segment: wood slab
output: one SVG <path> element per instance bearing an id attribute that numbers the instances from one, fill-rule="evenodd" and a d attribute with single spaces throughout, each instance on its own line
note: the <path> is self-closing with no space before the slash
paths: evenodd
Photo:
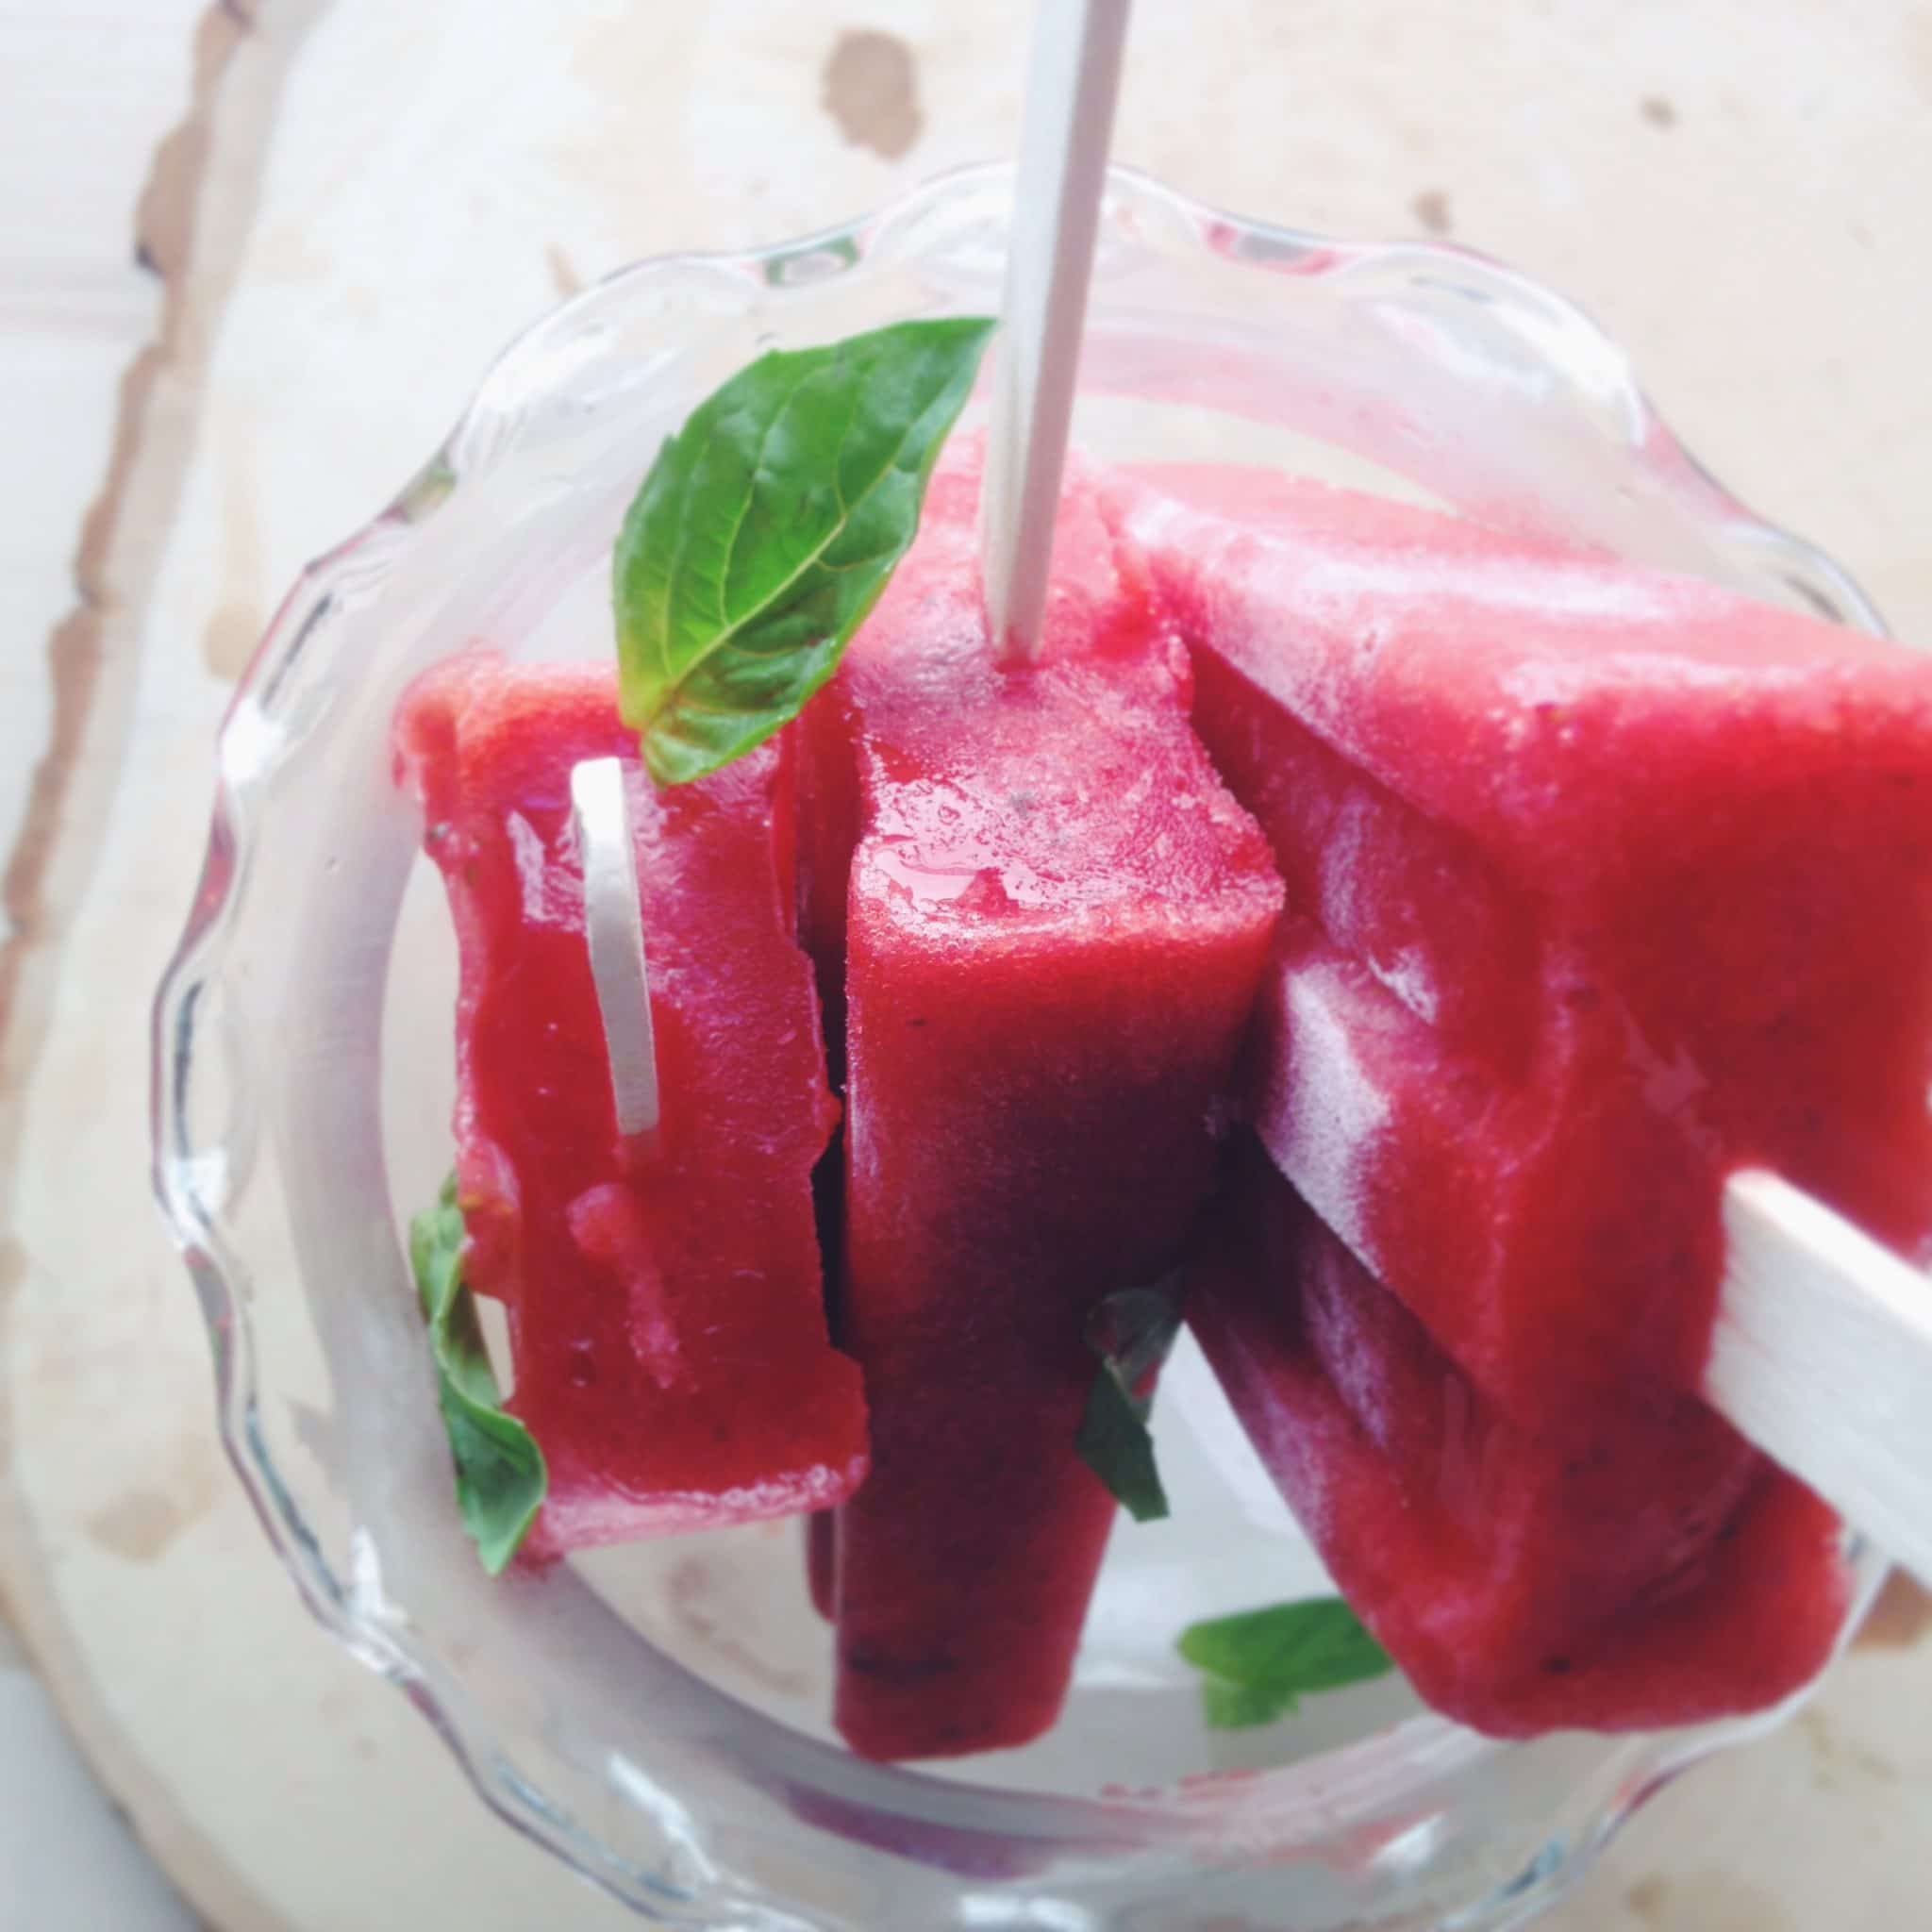
<path id="1" fill-rule="evenodd" d="M 145 1003 L 192 890 L 208 808 L 209 740 L 234 676 L 296 567 L 368 515 L 434 444 L 493 350 L 549 302 L 635 257 L 677 246 L 766 242 L 847 214 L 942 166 L 1011 150 L 1018 112 L 1022 8 L 752 0 L 650 8 L 602 0 L 480 8 L 460 0 L 232 0 L 203 25 L 195 113 L 158 159 L 140 239 L 169 285 L 161 334 L 126 377 L 116 455 L 82 544 L 81 602 L 56 642 L 57 716 L 25 835 L 6 878 L 9 933 L 0 963 L 0 1166 L 11 1196 L 0 1273 L 0 1547 L 8 1605 L 94 1761 L 188 1896 L 221 1932 L 362 1932 L 373 1924 L 503 1932 L 632 1923 L 489 1819 L 403 1700 L 333 1650 L 298 1609 L 212 1440 L 207 1357 L 186 1281 L 159 1235 L 145 1193 Z M 1900 626 L 1932 639 L 1932 400 L 1917 332 L 1932 265 L 1922 195 L 1932 172 L 1932 15 L 1905 0 L 1535 5 L 1423 9 L 1393 0 L 1272 8 L 1201 0 L 1140 10 L 1117 149 L 1210 201 L 1344 233 L 1444 233 L 1504 255 L 1575 294 L 1635 350 L 1664 409 L 1722 476 L 1848 561 Z M 1902 1593 L 1812 1710 L 1779 1737 L 1701 1774 L 1631 1830 L 1587 1890 L 1550 1922 L 1567 1932 L 1874 1932 L 1924 1922 L 1923 1849 L 1932 1826 L 1932 1655 L 1924 1603 Z"/>

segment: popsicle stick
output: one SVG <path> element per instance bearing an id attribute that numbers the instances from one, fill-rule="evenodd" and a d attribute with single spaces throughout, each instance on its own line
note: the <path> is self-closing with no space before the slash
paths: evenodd
<path id="1" fill-rule="evenodd" d="M 654 1131 L 659 1121 L 659 1092 L 649 996 L 648 966 L 629 809 L 621 761 L 614 757 L 577 762 L 571 775 L 573 820 L 583 867 L 586 938 L 608 1048 L 618 1128 L 626 1139 Z"/>
<path id="2" fill-rule="evenodd" d="M 1769 1172 L 1734 1174 L 1725 1190 L 1726 1268 L 1704 1390 L 1707 1398 L 1760 1449 L 1807 1483 L 1896 1560 L 1932 1583 L 1932 1282 L 1820 1203 Z"/>
<path id="3" fill-rule="evenodd" d="M 1055 522 L 1075 387 L 1075 374 L 1129 12 L 1129 0 L 1041 0 L 1037 12 L 1003 305 L 1001 345 L 994 384 L 980 528 L 984 589 L 991 635 L 1007 661 L 1024 661 L 1037 654 L 1050 575 Z"/>

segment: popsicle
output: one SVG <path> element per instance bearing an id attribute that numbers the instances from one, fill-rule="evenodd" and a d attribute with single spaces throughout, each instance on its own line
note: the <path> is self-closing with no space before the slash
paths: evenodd
<path id="1" fill-rule="evenodd" d="M 1090 1310 L 1108 1291 L 1159 1277 L 1174 1260 L 1215 1167 L 1214 1103 L 1229 1079 L 1281 898 L 1261 834 L 1222 787 L 1189 727 L 1186 657 L 1118 579 L 1090 479 L 1076 471 L 1061 501 L 1054 577 L 1036 662 L 1001 664 L 991 644 L 974 561 L 979 452 L 967 447 L 936 475 L 918 541 L 808 718 L 814 798 L 847 801 L 848 819 L 820 824 L 812 865 L 847 879 L 847 1200 L 841 1338 L 865 1369 L 874 1467 L 836 1526 L 837 1724 L 856 1750 L 880 1759 L 951 1755 L 1025 1742 L 1058 1714 L 1115 1504 L 1074 1447 L 1095 1361 L 1082 1341 Z"/>
<path id="2" fill-rule="evenodd" d="M 1222 1210 L 1209 1217 L 1186 1284 L 1188 1320 L 1262 1458 L 1352 1605 L 1432 1706 L 1493 1735 L 1526 1735 L 1562 1727 L 1625 1729 L 1687 1724 L 1771 1705 L 1810 1678 L 1830 1657 L 1847 1610 L 1838 1518 L 1808 1491 L 1774 1468 L 1697 1396 L 1652 1383 L 1536 1426 L 1513 1423 L 1319 1219 L 1249 1139 Z"/>
<path id="3" fill-rule="evenodd" d="M 538 1560 L 599 1542 L 824 1507 L 852 1491 L 867 1465 L 864 1407 L 857 1366 L 827 1344 L 810 1175 L 839 1117 L 826 1080 L 810 966 L 792 931 L 795 879 L 794 747 L 780 740 L 702 783 L 658 794 L 636 765 L 636 739 L 619 724 L 609 669 L 576 665 L 513 666 L 480 651 L 441 664 L 412 687 L 397 715 L 398 769 L 425 808 L 425 845 L 444 875 L 459 944 L 458 1164 L 469 1286 L 506 1304 L 515 1378 L 510 1404 L 544 1450 L 551 1485 L 525 1551 Z M 660 1120 L 651 1134 L 621 1134 L 584 924 L 583 870 L 571 832 L 572 771 L 581 760 L 624 758 L 650 970 Z"/>
<path id="4" fill-rule="evenodd" d="M 1701 584 L 1570 553 L 1379 500 L 1243 472 L 1195 472 L 1111 486 L 1109 510 L 1195 650 L 1198 727 L 1224 778 L 1267 829 L 1290 893 L 1247 1060 L 1247 1104 L 1274 1162 L 1368 1274 L 1355 1282 L 1329 1253 L 1274 1262 L 1285 1307 L 1307 1309 L 1311 1269 L 1339 1307 L 1325 1381 L 1405 1507 L 1447 1539 L 1457 1520 L 1452 1457 L 1387 1422 L 1388 1390 L 1424 1335 L 1479 1407 L 1486 1443 L 1594 1441 L 1595 1496 L 1525 1459 L 1517 1502 L 1558 1574 L 1607 1492 L 1674 1512 L 1681 1528 L 1578 1576 L 1577 1627 L 1668 1588 L 1724 1630 L 1723 1543 L 1779 1524 L 1776 1564 L 1759 1562 L 1762 1615 L 1796 1605 L 1788 1641 L 1713 1676 L 1735 1709 L 1795 1688 L 1820 1661 L 1819 1630 L 1842 1579 L 1813 1504 L 1714 1419 L 1682 1412 L 1696 1449 L 1666 1456 L 1655 1435 L 1701 1387 L 1724 1264 L 1724 1183 L 1739 1168 L 1770 1168 L 1908 1255 L 1932 1234 L 1932 661 Z M 1570 1641 L 1541 1648 L 1552 1682 L 1530 1688 L 1507 1669 L 1509 1631 L 1540 1626 L 1481 1563 L 1437 1574 L 1417 1560 L 1407 1589 L 1458 1603 L 1465 1656 L 1488 1655 L 1491 1675 L 1444 1689 L 1451 1708 L 1491 1729 L 1656 1722 L 1674 1700 L 1707 1713 L 1662 1641 L 1647 1655 L 1629 1618 L 1617 1665 Z M 1327 1507 L 1341 1467 L 1311 1457 L 1276 1466 L 1346 1587 L 1378 1518 Z M 1276 1415 L 1246 1374 L 1250 1427 L 1281 1441 L 1294 1397 Z M 1385 1611 L 1378 1634 L 1422 1676 L 1432 1667 L 1408 1629 Z M 1369 1319 L 1377 1282 L 1419 1326 Z M 1487 1650 L 1469 1631 L 1491 1613 Z"/>

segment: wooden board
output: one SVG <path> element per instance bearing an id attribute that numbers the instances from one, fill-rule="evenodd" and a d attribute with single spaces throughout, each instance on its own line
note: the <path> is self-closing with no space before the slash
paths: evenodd
<path id="1" fill-rule="evenodd" d="M 636 256 L 677 246 L 771 240 L 850 212 L 941 166 L 1010 149 L 1017 119 L 1021 7 L 722 0 L 708 8 L 563 0 L 480 9 L 460 0 L 230 0 L 204 26 L 196 113 L 158 163 L 141 239 L 169 280 L 161 337 L 127 377 L 119 446 L 83 551 L 84 603 L 60 637 L 55 736 L 7 887 L 12 925 L 0 971 L 0 1172 L 10 1175 L 10 1235 L 0 1256 L 0 1541 L 8 1605 L 92 1756 L 187 1894 L 222 1932 L 360 1932 L 370 1924 L 466 1925 L 474 1932 L 631 1923 L 487 1818 L 403 1700 L 333 1651 L 299 1610 L 212 1442 L 207 1357 L 187 1287 L 145 1202 L 145 1000 L 192 891 L 208 805 L 209 740 L 231 680 L 295 567 L 364 517 L 433 445 L 492 350 L 552 299 Z M 1209 200 L 1343 233 L 1445 232 L 1507 256 L 1577 295 L 1633 347 L 1665 409 L 1721 475 L 1848 560 L 1900 625 L 1932 637 L 1932 562 L 1921 524 L 1932 492 L 1932 402 L 1915 330 L 1932 264 L 1921 200 L 1932 165 L 1932 17 L 1903 0 L 1707 5 L 1513 0 L 1433 11 L 1389 0 L 1272 9 L 1208 0 L 1140 11 L 1118 151 Z M 1932 1822 L 1931 1659 L 1922 1607 L 1903 1595 L 1812 1712 L 1780 1737 L 1702 1774 L 1640 1823 L 1556 1924 L 1569 1932 L 1878 1932 L 1923 1919 L 1922 1848 Z"/>

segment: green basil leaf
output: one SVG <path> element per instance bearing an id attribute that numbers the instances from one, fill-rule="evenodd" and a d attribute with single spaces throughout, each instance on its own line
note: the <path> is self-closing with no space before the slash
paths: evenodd
<path id="1" fill-rule="evenodd" d="M 1333 1597 L 1294 1602 L 1197 1623 L 1185 1631 L 1176 1645 L 1182 1657 L 1208 1674 L 1203 1689 L 1205 1721 L 1213 1728 L 1239 1728 L 1270 1723 L 1296 1709 L 1301 1697 L 1378 1678 L 1395 1669 L 1392 1661 L 1343 1600 Z"/>
<path id="2" fill-rule="evenodd" d="M 541 1449 L 525 1425 L 502 1408 L 499 1386 L 487 1354 L 474 1304 L 462 1281 L 461 1257 L 465 1231 L 454 1174 L 445 1182 L 436 1205 L 413 1218 L 410 1233 L 411 1262 L 429 1332 L 438 1378 L 440 1405 L 452 1449 L 459 1510 L 488 1574 L 499 1575 L 519 1550 L 547 1492 L 547 1468 Z"/>
<path id="3" fill-rule="evenodd" d="M 1297 1697 L 1214 1677 L 1206 1677 L 1201 1685 L 1204 1717 L 1209 1729 L 1237 1729 L 1259 1727 L 1274 1723 L 1298 1708 Z"/>
<path id="4" fill-rule="evenodd" d="M 769 353 L 725 382 L 662 447 L 625 517 L 612 561 L 622 716 L 640 735 L 648 771 L 660 785 L 686 782 L 719 769 L 781 729 L 825 681 L 915 536 L 928 478 L 945 437 L 969 396 L 994 323 L 979 317 L 905 323 L 819 348 Z"/>
<path id="5" fill-rule="evenodd" d="M 1164 1287 L 1126 1290 L 1104 1298 L 1088 1322 L 1087 1343 L 1100 1360 L 1076 1436 L 1076 1447 L 1083 1459 L 1138 1523 L 1167 1518 L 1170 1507 L 1159 1477 L 1147 1420 L 1151 1407 L 1151 1380 L 1176 1336 L 1181 1321 L 1174 1299 Z"/>

